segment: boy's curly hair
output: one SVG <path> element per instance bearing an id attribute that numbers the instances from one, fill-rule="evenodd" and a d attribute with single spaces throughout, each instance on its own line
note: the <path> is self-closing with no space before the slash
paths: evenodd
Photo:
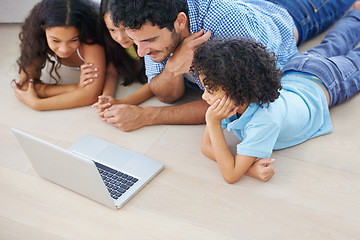
<path id="1" fill-rule="evenodd" d="M 197 48 L 194 55 L 191 71 L 204 77 L 202 81 L 205 88 L 210 91 L 216 91 L 221 88 L 226 94 L 229 97 L 234 101 L 236 106 L 253 103 L 258 104 L 261 108 L 265 104 L 275 101 L 280 95 L 279 91 L 281 88 L 281 72 L 276 65 L 276 58 L 274 53 L 268 51 L 265 46 L 253 40 L 245 38 L 217 38 L 204 43 Z"/>

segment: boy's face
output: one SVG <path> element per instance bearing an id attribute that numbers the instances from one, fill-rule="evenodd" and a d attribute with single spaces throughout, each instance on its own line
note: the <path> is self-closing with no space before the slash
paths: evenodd
<path id="1" fill-rule="evenodd" d="M 214 91 L 208 90 L 207 86 L 204 86 L 205 89 L 203 94 L 202 95 L 202 99 L 206 101 L 209 105 L 212 105 L 216 100 L 221 99 L 226 95 L 225 91 L 223 91 L 220 87 L 218 90 Z M 202 84 L 203 86 L 203 80 L 205 77 L 204 75 L 200 75 L 199 77 Z"/>

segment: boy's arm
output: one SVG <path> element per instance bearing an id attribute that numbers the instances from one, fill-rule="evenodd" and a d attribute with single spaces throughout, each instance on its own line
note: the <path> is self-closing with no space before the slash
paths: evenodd
<path id="1" fill-rule="evenodd" d="M 275 160 L 273 159 L 260 159 L 254 163 L 246 173 L 247 176 L 250 176 L 256 178 L 265 182 L 269 180 L 275 173 L 274 167 L 270 164 L 274 163 Z"/>
<path id="2" fill-rule="evenodd" d="M 206 121 L 207 125 L 203 135 L 202 144 L 202 150 L 204 154 L 218 163 L 221 172 L 226 182 L 233 183 L 237 181 L 245 174 L 259 179 L 263 181 L 269 180 L 274 174 L 274 170 L 271 164 L 274 160 L 267 159 L 263 159 L 256 162 L 256 157 L 238 154 L 234 157 L 229 149 L 224 136 L 221 124 L 221 120 L 225 118 L 229 118 L 237 112 L 238 107 L 234 107 L 233 101 L 225 96 L 221 100 L 219 99 L 209 107 L 206 113 Z"/>
<path id="3" fill-rule="evenodd" d="M 251 166 L 246 172 L 245 175 L 253 177 L 258 179 L 262 181 L 268 181 L 275 173 L 273 166 L 271 165 L 276 160 L 272 159 L 261 159 L 259 160 L 254 162 Z M 215 161 L 216 161 L 209 134 L 207 127 L 205 127 L 205 128 L 202 139 L 201 146 L 202 153 L 209 158 Z M 242 161 L 242 157 L 240 157 L 244 155 L 236 155 L 235 158 L 235 164 L 236 162 L 237 161 Z"/>
<path id="4" fill-rule="evenodd" d="M 201 150 L 204 155 L 212 160 L 216 161 L 212 146 L 212 145 L 209 134 L 207 125 L 205 127 L 204 132 L 202 137 L 201 146 Z"/>
<path id="5" fill-rule="evenodd" d="M 233 156 L 229 149 L 224 136 L 222 129 L 221 124 L 207 124 L 208 129 L 209 133 L 209 138 L 212 148 L 215 159 L 219 167 L 223 177 L 227 183 L 233 183 L 239 180 L 251 167 L 255 161 L 256 157 L 247 156 L 238 154 L 235 156 Z M 207 152 L 211 154 L 211 151 Z"/>

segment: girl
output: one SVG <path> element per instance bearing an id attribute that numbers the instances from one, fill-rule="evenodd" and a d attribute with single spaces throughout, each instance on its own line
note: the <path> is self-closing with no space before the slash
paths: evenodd
<path id="1" fill-rule="evenodd" d="M 82 0 L 43 0 L 35 5 L 25 22 L 19 35 L 21 42 L 21 55 L 17 62 L 19 66 L 20 77 L 14 90 L 16 96 L 19 100 L 33 109 L 41 111 L 72 108 L 91 104 L 95 102 L 103 87 L 106 68 L 105 50 L 102 46 L 102 40 L 100 32 L 100 24 L 98 20 L 98 9 L 92 1 Z M 76 68 L 80 71 L 80 79 L 66 79 L 60 76 L 58 71 L 67 67 Z M 41 76 L 41 70 L 44 68 L 47 61 L 50 63 L 50 75 L 55 84 L 45 83 L 40 80 Z"/>
<path id="2" fill-rule="evenodd" d="M 114 104 L 127 104 L 136 105 L 141 103 L 153 96 L 147 83 L 145 75 L 145 68 L 143 58 L 141 58 L 137 55 L 135 46 L 133 41 L 126 35 L 125 30 L 121 25 L 115 26 L 111 18 L 110 10 L 110 6 L 113 0 L 102 0 L 100 7 L 100 18 L 104 31 L 105 40 L 108 65 L 107 70 L 107 76 L 102 96 L 99 96 L 99 101 L 92 106 L 98 109 L 96 110 L 102 118 L 104 110 L 110 107 Z M 118 100 L 114 98 L 117 82 L 119 75 L 121 75 L 124 80 L 123 85 L 125 86 L 135 82 L 146 83 L 146 84 L 128 97 Z"/>

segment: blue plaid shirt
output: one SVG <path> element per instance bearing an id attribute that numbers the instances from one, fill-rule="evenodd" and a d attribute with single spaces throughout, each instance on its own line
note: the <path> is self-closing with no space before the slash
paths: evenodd
<path id="1" fill-rule="evenodd" d="M 290 58 L 297 53 L 297 48 L 294 33 L 294 22 L 290 14 L 281 6 L 265 0 L 187 0 L 189 13 L 190 29 L 191 34 L 204 29 L 205 32 L 210 30 L 212 34 L 211 38 L 218 37 L 228 37 L 232 36 L 249 37 L 257 41 L 262 43 L 275 53 L 278 58 L 278 67 L 281 69 Z M 155 76 L 163 71 L 167 59 L 160 63 L 153 62 L 149 56 L 145 56 L 146 74 L 149 82 Z M 196 82 L 202 90 L 203 88 L 198 78 L 196 78 Z"/>

